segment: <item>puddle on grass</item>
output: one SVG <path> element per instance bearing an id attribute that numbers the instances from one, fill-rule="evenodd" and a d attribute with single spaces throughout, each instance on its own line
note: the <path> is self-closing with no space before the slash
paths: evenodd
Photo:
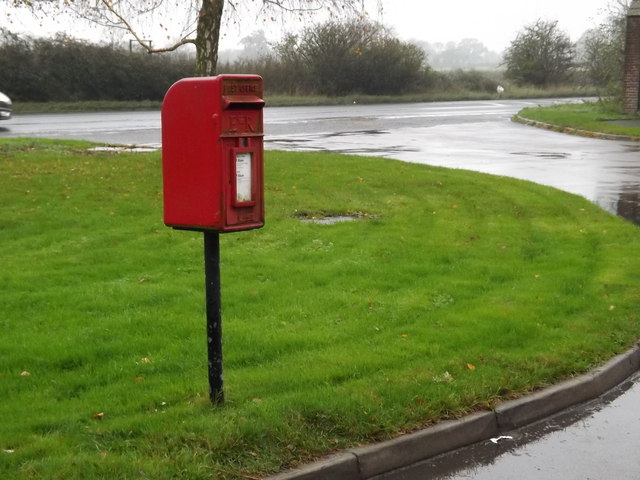
<path id="1" fill-rule="evenodd" d="M 363 217 L 351 216 L 339 216 L 319 217 L 317 218 L 313 217 L 309 218 L 301 218 L 302 223 L 314 223 L 324 225 L 331 225 L 336 223 L 345 222 L 356 221 L 361 219 Z"/>
<path id="2" fill-rule="evenodd" d="M 312 223 L 322 225 L 333 225 L 339 223 L 356 221 L 373 218 L 374 217 L 366 213 L 361 212 L 355 213 L 343 213 L 326 215 L 318 214 L 310 214 L 297 212 L 294 216 L 304 223 Z"/>
<path id="3" fill-rule="evenodd" d="M 158 150 L 158 148 L 150 146 L 99 146 L 97 147 L 89 148 L 88 151 L 93 152 L 110 152 L 119 153 L 123 152 L 132 153 L 150 153 L 154 152 Z"/>

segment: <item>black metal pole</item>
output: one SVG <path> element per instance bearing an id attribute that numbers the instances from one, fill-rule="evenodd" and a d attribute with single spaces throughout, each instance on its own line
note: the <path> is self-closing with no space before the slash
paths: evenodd
<path id="1" fill-rule="evenodd" d="M 219 233 L 205 231 L 204 238 L 205 276 L 207 331 L 209 391 L 211 402 L 217 404 L 224 404 L 222 356 L 222 328 L 221 305 L 220 260 Z"/>

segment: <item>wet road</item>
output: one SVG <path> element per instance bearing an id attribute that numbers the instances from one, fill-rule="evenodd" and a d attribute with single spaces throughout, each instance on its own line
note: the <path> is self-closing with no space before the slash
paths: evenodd
<path id="1" fill-rule="evenodd" d="M 160 145 L 161 139 L 160 112 L 156 111 L 148 112 L 111 112 L 89 113 L 45 114 L 15 115 L 11 120 L 0 123 L 0 138 L 17 137 L 28 137 L 51 138 L 86 140 L 110 144 Z"/>

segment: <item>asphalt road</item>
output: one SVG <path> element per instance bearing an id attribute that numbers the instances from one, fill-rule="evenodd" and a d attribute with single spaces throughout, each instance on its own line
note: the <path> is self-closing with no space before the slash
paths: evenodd
<path id="1" fill-rule="evenodd" d="M 91 113 L 45 114 L 15 115 L 11 120 L 0 122 L 0 138 L 13 137 L 28 137 L 51 138 L 86 140 L 110 144 L 160 145 L 161 137 L 160 113 L 156 111 L 150 112 L 113 112 Z"/>
<path id="2" fill-rule="evenodd" d="M 266 142 L 287 142 L 291 136 L 350 134 L 374 134 L 406 127 L 422 127 L 449 124 L 471 123 L 491 119 L 506 119 L 525 106 L 537 105 L 537 102 L 517 101 L 497 102 L 447 102 L 414 104 L 329 106 L 325 107 L 278 107 L 264 109 Z M 160 112 L 119 112 L 17 115 L 11 120 L 0 124 L 0 137 L 23 137 L 28 136 L 87 140 L 106 143 L 137 145 L 159 145 L 161 141 L 160 124 Z M 540 103 L 551 103 L 543 99 Z M 294 137 L 299 142 L 302 138 Z"/>

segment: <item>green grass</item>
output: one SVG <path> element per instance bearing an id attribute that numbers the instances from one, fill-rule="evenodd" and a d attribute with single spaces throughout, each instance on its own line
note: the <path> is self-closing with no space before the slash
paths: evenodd
<path id="1" fill-rule="evenodd" d="M 585 371 L 631 346 L 640 336 L 640 234 L 636 227 L 604 212 L 582 198 L 521 181 L 380 159 L 321 154 L 268 152 L 266 162 L 266 226 L 261 230 L 224 235 L 221 242 L 226 406 L 214 407 L 208 402 L 201 233 L 174 231 L 162 225 L 160 154 L 88 153 L 86 143 L 4 139 L 0 144 L 0 243 L 4 250 L 0 272 L 0 451 L 0 478 L 25 479 L 251 478 L 280 470 L 348 446 L 385 439 L 444 418 L 454 418 Z M 326 226 L 301 222 L 300 217 L 341 213 L 360 214 L 361 220 Z"/>
<path id="2" fill-rule="evenodd" d="M 599 101 L 597 102 L 589 102 L 558 105 L 546 107 L 527 108 L 519 112 L 519 116 L 525 119 L 548 124 L 554 129 L 561 131 L 568 129 L 575 129 L 581 131 L 583 135 L 588 135 L 588 132 L 627 136 L 640 140 L 640 127 L 620 125 L 612 122 L 614 120 L 638 120 L 640 117 L 620 114 L 620 107 L 613 102 Z"/>

